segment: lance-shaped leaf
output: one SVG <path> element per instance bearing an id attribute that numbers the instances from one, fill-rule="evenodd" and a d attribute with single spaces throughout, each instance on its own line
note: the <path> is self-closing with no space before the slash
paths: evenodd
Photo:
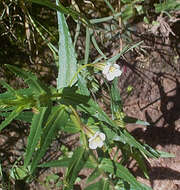
<path id="1" fill-rule="evenodd" d="M 124 122 L 129 123 L 138 124 L 140 125 L 144 125 L 147 126 L 151 124 L 145 121 L 141 120 L 140 120 L 136 118 L 127 116 L 126 116 L 123 118 Z"/>
<path id="2" fill-rule="evenodd" d="M 15 74 L 23 79 L 24 79 L 24 81 L 28 84 L 31 89 L 31 91 L 37 92 L 39 94 L 46 92 L 49 89 L 46 87 L 41 83 L 40 82 L 34 74 L 30 72 L 25 71 L 15 66 L 11 65 L 6 65 L 8 69 L 15 73 Z"/>
<path id="3" fill-rule="evenodd" d="M 14 119 L 23 111 L 24 107 L 16 107 L 18 108 L 14 109 L 15 110 L 11 112 L 10 115 L 8 115 L 4 121 L 0 124 L 0 131 L 5 127 Z"/>
<path id="4" fill-rule="evenodd" d="M 112 161 L 112 160 L 104 158 L 101 162 L 100 166 L 98 166 L 106 172 L 112 173 L 113 174 L 117 176 L 118 177 L 119 177 L 130 184 L 134 190 L 153 190 L 150 187 L 142 185 L 142 184 L 138 182 L 134 176 L 129 172 L 129 170 L 120 164 Z"/>
<path id="5" fill-rule="evenodd" d="M 89 154 L 86 149 L 85 149 L 82 147 L 78 147 L 74 153 L 72 157 L 72 161 L 69 166 L 64 180 L 65 181 L 66 187 L 65 186 L 64 190 L 72 190 L 73 185 L 78 175 L 78 174 L 80 171 L 84 166 L 89 156 Z"/>
<path id="6" fill-rule="evenodd" d="M 59 160 L 56 160 L 48 162 L 38 165 L 38 167 L 69 167 L 70 165 L 73 161 L 74 157 L 72 156 L 71 158 L 67 157 L 65 157 Z M 93 169 L 97 167 L 97 164 L 93 163 L 91 159 L 89 157 L 84 166 L 84 168 L 89 168 Z"/>
<path id="7" fill-rule="evenodd" d="M 9 87 L 9 83 L 8 85 L 5 81 L 0 81 L 0 82 L 4 87 L 5 88 L 11 93 L 16 96 L 17 95 L 18 95 L 17 91 L 15 90 L 10 86 Z"/>
<path id="8" fill-rule="evenodd" d="M 37 4 L 45 6 L 53 10 L 58 11 L 64 14 L 70 15 L 76 20 L 78 19 L 79 20 L 85 24 L 89 25 L 87 26 L 92 26 L 90 22 L 84 15 L 79 12 L 75 11 L 75 10 L 68 7 L 69 8 L 64 7 L 61 3 L 57 1 L 58 3 L 58 5 L 56 5 L 49 0 L 28 0 L 30 1 Z"/>
<path id="9" fill-rule="evenodd" d="M 68 167 L 69 165 L 72 161 L 72 159 L 67 157 L 64 158 L 59 160 L 55 160 L 42 164 L 38 165 L 38 167 Z"/>
<path id="10" fill-rule="evenodd" d="M 94 170 L 88 178 L 86 182 L 87 183 L 89 183 L 93 181 L 98 178 L 101 174 L 101 171 L 100 173 L 99 168 L 95 168 Z"/>
<path id="11" fill-rule="evenodd" d="M 99 181 L 95 183 L 90 185 L 83 190 L 109 190 L 110 187 L 109 184 L 108 180 L 101 179 L 100 181 L 99 179 Z"/>
<path id="12" fill-rule="evenodd" d="M 40 147 L 36 153 L 31 165 L 31 173 L 33 173 L 37 166 L 39 162 L 46 152 L 47 149 L 51 143 L 53 139 L 57 134 L 57 132 L 61 126 L 65 126 L 68 119 L 68 113 L 65 111 L 64 106 L 60 106 L 60 107 L 51 113 L 52 114 L 49 118 L 45 127 L 42 134 L 41 139 Z"/>
<path id="13" fill-rule="evenodd" d="M 44 124 L 47 119 L 47 114 L 49 114 L 50 108 L 46 107 L 41 107 L 38 114 L 34 114 L 31 126 L 30 127 L 30 134 L 28 138 L 27 146 L 26 151 L 24 163 L 24 166 L 27 167 L 30 161 L 34 154 L 36 148 L 41 136 L 42 132 L 42 128 Z"/>
<path id="14" fill-rule="evenodd" d="M 20 114 L 13 119 L 18 120 L 20 120 L 25 122 L 29 122 L 29 124 L 32 120 L 33 114 L 34 113 L 30 111 L 26 111 L 24 112 L 18 113 Z M 4 112 L 0 112 L 0 116 L 4 117 L 8 117 L 11 113 L 12 112 L 8 112 L 2 109 L 2 111 Z M 0 110 L 1 111 L 1 108 Z"/>
<path id="15" fill-rule="evenodd" d="M 60 13 L 62 12 L 57 12 L 58 20 L 59 39 L 59 69 L 57 81 L 57 86 L 58 90 L 60 88 L 66 87 L 75 83 L 77 80 L 77 78 L 73 78 L 75 75 L 77 68 L 77 62 L 75 54 L 74 46 L 71 38 L 64 14 Z"/>
<path id="16" fill-rule="evenodd" d="M 123 111 L 122 107 L 122 103 L 120 93 L 118 87 L 118 80 L 119 79 L 115 78 L 112 83 L 111 92 L 111 106 L 112 116 L 114 120 L 118 114 Z"/>
<path id="17" fill-rule="evenodd" d="M 11 91 L 7 91 L 1 94 L 0 95 L 0 105 L 1 107 L 1 102 L 3 102 L 3 100 L 7 100 L 7 99 L 11 100 L 15 98 L 14 93 L 10 92 Z M 31 96 L 32 94 L 32 90 L 29 88 L 24 88 L 26 89 L 22 89 L 16 90 L 16 94 L 21 95 Z"/>

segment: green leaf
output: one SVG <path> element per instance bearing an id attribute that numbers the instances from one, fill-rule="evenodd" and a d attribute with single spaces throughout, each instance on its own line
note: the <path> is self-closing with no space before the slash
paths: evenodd
<path id="1" fill-rule="evenodd" d="M 77 78 L 73 78 L 77 70 L 77 62 L 74 47 L 66 21 L 65 17 L 64 16 L 61 12 L 57 12 L 58 20 L 59 39 L 59 69 L 57 81 L 57 89 L 58 89 L 69 86 L 71 82 L 71 86 L 72 85 L 77 81 Z"/>
<path id="2" fill-rule="evenodd" d="M 28 84 L 31 89 L 31 91 L 35 91 L 36 93 L 41 94 L 45 92 L 46 92 L 47 88 L 46 88 L 40 83 L 35 75 L 29 72 L 23 70 L 15 66 L 11 65 L 6 65 L 9 70 L 10 70 L 20 77 L 24 79 L 24 81 Z"/>
<path id="3" fill-rule="evenodd" d="M 101 175 L 101 171 L 100 173 L 99 168 L 95 168 L 94 170 L 88 178 L 86 182 L 86 183 L 90 183 L 91 182 L 97 178 Z"/>
<path id="4" fill-rule="evenodd" d="M 72 161 L 72 159 L 70 158 L 64 158 L 60 160 L 56 160 L 52 161 L 42 164 L 38 165 L 38 167 L 68 167 L 69 165 Z"/>
<path id="5" fill-rule="evenodd" d="M 109 190 L 109 184 L 107 180 L 101 179 L 99 181 L 95 183 L 90 185 L 83 190 Z"/>
<path id="6" fill-rule="evenodd" d="M 121 131 L 121 135 L 119 136 L 114 137 L 115 142 L 116 141 L 119 141 L 125 144 L 125 143 L 129 144 L 132 147 L 134 147 L 138 149 L 145 154 L 150 157 L 154 158 L 158 158 L 159 156 L 158 152 L 153 149 L 149 146 L 144 144 L 145 145 L 142 145 L 131 135 L 124 129 L 122 133 Z"/>
<path id="7" fill-rule="evenodd" d="M 132 154 L 132 156 L 137 162 L 140 168 L 143 172 L 145 177 L 148 179 L 149 179 L 148 173 L 145 161 L 144 162 L 144 157 L 142 155 L 139 151 L 134 151 Z"/>
<path id="8" fill-rule="evenodd" d="M 10 174 L 11 177 L 15 180 L 22 180 L 26 177 L 28 176 L 28 169 L 26 169 L 23 167 L 19 167 L 15 166 L 15 167 L 11 169 Z"/>
<path id="9" fill-rule="evenodd" d="M 124 9 L 122 13 L 122 20 L 125 21 L 126 21 L 135 15 L 134 6 L 133 8 L 132 4 L 127 4 L 122 8 Z"/>
<path id="10" fill-rule="evenodd" d="M 79 93 L 88 97 L 89 95 L 90 97 L 90 93 L 87 87 L 85 86 L 87 86 L 87 82 L 83 76 L 79 75 L 78 76 L 78 81 Z"/>
<path id="11" fill-rule="evenodd" d="M 32 120 L 33 114 L 31 111 L 26 111 L 19 113 L 19 115 L 15 118 L 13 119 L 16 120 L 20 120 L 25 122 L 29 122 L 29 124 Z M 12 112 L 3 112 L 1 113 L 0 111 L 0 116 L 4 117 L 8 117 L 11 113 Z M 11 106 L 10 110 L 12 108 Z M 4 109 L 3 111 L 5 111 Z"/>
<path id="12" fill-rule="evenodd" d="M 105 55 L 99 47 L 94 36 L 92 36 L 92 42 L 94 46 L 100 55 L 105 59 L 107 59 L 106 55 Z"/>
<path id="13" fill-rule="evenodd" d="M 13 94 L 13 95 L 17 95 L 17 91 L 16 91 L 4 81 L 0 81 L 0 82 L 8 91 L 9 92 Z"/>
<path id="14" fill-rule="evenodd" d="M 118 84 L 118 80 L 116 77 L 113 81 L 111 88 L 111 107 L 112 115 L 113 119 L 115 119 L 118 113 L 119 113 L 123 111 L 122 107 L 122 103 L 120 93 L 118 87 L 117 89 Z"/>
<path id="15" fill-rule="evenodd" d="M 122 14 L 122 12 L 118 12 L 120 13 L 117 13 L 111 16 L 100 18 L 96 19 L 92 19 L 89 21 L 93 24 L 101 23 L 111 21 L 109 20 L 118 19 Z"/>
<path id="16" fill-rule="evenodd" d="M 14 95 L 14 93 L 7 91 L 1 94 L 0 95 L 0 105 L 3 99 L 7 100 L 5 99 L 7 99 L 11 100 L 15 98 Z M 24 88 L 26 89 L 22 89 L 16 90 L 16 94 L 21 95 L 21 96 L 24 95 L 28 96 L 32 95 L 32 89 L 28 88 Z"/>
<path id="17" fill-rule="evenodd" d="M 41 136 L 42 130 L 43 125 L 47 119 L 46 115 L 49 113 L 49 108 L 45 107 L 41 107 L 38 114 L 34 114 L 31 126 L 30 127 L 30 135 L 28 137 L 27 146 L 25 156 L 24 163 L 24 167 L 27 167 L 31 159 L 32 158 L 36 148 Z"/>
<path id="18" fill-rule="evenodd" d="M 63 189 L 66 190 L 72 190 L 73 185 L 80 171 L 84 166 L 88 158 L 89 154 L 86 149 L 83 148 L 85 147 L 78 147 L 74 152 L 73 156 L 72 157 L 72 161 L 69 166 L 64 180 L 66 185 L 67 186 Z"/>
<path id="19" fill-rule="evenodd" d="M 76 133 L 80 131 L 80 129 L 70 120 L 65 124 L 67 125 L 62 126 L 61 125 L 59 129 L 64 132 L 70 133 L 73 134 L 71 133 Z"/>
<path id="20" fill-rule="evenodd" d="M 98 119 L 107 123 L 112 126 L 116 126 L 115 125 L 113 122 L 108 116 L 100 107 L 94 100 L 88 98 L 87 100 L 86 98 L 86 104 L 79 105 L 79 109 L 82 111 L 84 111 L 90 115 L 92 118 L 92 116 L 97 118 Z M 79 79 L 78 84 L 80 91 L 81 94 L 86 96 L 89 96 L 90 93 L 89 93 L 86 83 L 86 81 L 79 75 L 80 78 Z"/>
<path id="21" fill-rule="evenodd" d="M 78 12 L 70 8 L 67 8 L 62 5 L 59 1 L 57 1 L 58 5 L 56 5 L 49 0 L 28 0 L 34 3 L 48 7 L 51 9 L 62 13 L 65 14 L 69 15 L 70 14 L 74 19 L 81 20 L 81 22 L 82 22 L 88 25 L 88 26 L 92 26 L 91 25 L 89 21 L 85 16 Z"/>
<path id="22" fill-rule="evenodd" d="M 33 173 L 37 166 L 39 162 L 46 152 L 47 149 L 50 145 L 54 137 L 58 134 L 57 131 L 58 131 L 60 126 L 62 126 L 66 125 L 67 119 L 68 119 L 68 115 L 64 108 L 64 106 L 59 106 L 56 111 L 53 111 L 53 113 L 51 113 L 49 117 L 45 127 L 42 132 L 41 137 L 40 147 L 36 153 L 31 165 L 31 172 Z"/>
<path id="23" fill-rule="evenodd" d="M 29 111 L 26 111 L 22 112 L 14 119 L 19 120 L 26 122 L 31 123 L 33 116 L 33 112 Z"/>
<path id="24" fill-rule="evenodd" d="M 38 165 L 38 167 L 68 167 L 72 162 L 73 158 L 71 157 L 72 158 L 66 157 L 63 158 L 59 160 L 56 160 L 48 162 Z M 88 159 L 85 164 L 84 167 L 85 168 L 89 168 L 94 169 L 96 167 L 92 162 L 90 159 Z"/>
<path id="25" fill-rule="evenodd" d="M 158 150 L 157 151 L 160 155 L 160 157 L 165 158 L 172 158 L 176 157 L 174 154 L 162 151 Z"/>
<path id="26" fill-rule="evenodd" d="M 86 27 L 86 39 L 85 52 L 84 64 L 87 64 L 88 62 L 89 56 L 90 42 L 90 32 L 88 27 Z"/>
<path id="27" fill-rule="evenodd" d="M 106 4 L 112 12 L 114 15 L 116 11 L 115 11 L 113 7 L 108 0 L 104 0 Z"/>
<path id="28" fill-rule="evenodd" d="M 141 120 L 139 120 L 139 119 L 127 116 L 126 116 L 123 118 L 124 122 L 129 123 L 131 123 L 143 125 L 147 126 L 150 125 L 148 122 Z"/>
<path id="29" fill-rule="evenodd" d="M 160 3 L 157 4 L 157 3 L 154 4 L 155 8 L 155 12 L 158 13 L 159 13 L 163 11 L 171 11 L 180 10 L 180 4 L 179 0 L 167 0 L 165 1 L 164 1 Z"/>
<path id="30" fill-rule="evenodd" d="M 77 87 L 75 86 L 71 87 L 71 88 L 69 87 L 63 88 L 61 98 L 59 102 L 62 104 L 68 105 L 72 105 L 75 106 L 81 104 L 87 104 L 87 103 L 89 99 L 89 97 L 78 93 L 75 91 L 77 91 Z"/>
<path id="31" fill-rule="evenodd" d="M 129 170 L 120 164 L 112 161 L 112 160 L 105 158 L 101 161 L 101 163 L 99 167 L 105 171 L 106 172 L 108 172 L 113 174 L 127 182 L 136 190 L 147 190 L 145 189 L 153 190 L 149 187 L 150 188 L 146 188 L 139 183 L 136 179 L 129 171 Z"/>
<path id="32" fill-rule="evenodd" d="M 8 116 L 0 125 L 0 131 L 4 128 L 14 119 L 23 111 L 24 107 L 18 107 L 14 109 L 15 110 L 11 112 Z"/>

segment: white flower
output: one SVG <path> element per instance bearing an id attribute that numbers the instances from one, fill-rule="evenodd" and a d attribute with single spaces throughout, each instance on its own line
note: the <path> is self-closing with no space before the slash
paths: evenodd
<path id="1" fill-rule="evenodd" d="M 97 131 L 94 136 L 93 136 L 88 140 L 89 142 L 89 148 L 92 149 L 96 149 L 97 147 L 101 148 L 104 144 L 105 138 L 106 138 L 104 133 L 102 133 L 98 131 Z"/>
<path id="2" fill-rule="evenodd" d="M 119 77 L 122 73 L 121 69 L 120 71 L 120 66 L 116 64 L 107 63 L 109 64 L 105 65 L 102 72 L 105 77 L 108 81 L 112 81 L 115 77 Z"/>

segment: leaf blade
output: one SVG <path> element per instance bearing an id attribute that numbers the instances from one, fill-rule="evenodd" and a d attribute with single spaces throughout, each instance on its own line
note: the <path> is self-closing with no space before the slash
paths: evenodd
<path id="1" fill-rule="evenodd" d="M 32 122 L 30 129 L 30 134 L 28 138 L 27 146 L 24 160 L 24 167 L 27 167 L 32 157 L 39 140 L 41 135 L 42 129 L 43 120 L 48 108 L 46 107 L 41 107 L 38 114 L 34 114 Z"/>
<path id="2" fill-rule="evenodd" d="M 53 139 L 57 133 L 55 132 L 59 129 L 59 125 L 65 125 L 67 121 L 67 114 L 64 109 L 64 106 L 60 106 L 60 108 L 56 110 L 56 112 L 51 116 L 50 117 L 48 121 L 41 137 L 41 142 L 40 147 L 36 153 L 36 155 L 32 162 L 31 167 L 31 172 L 32 174 L 35 170 L 38 164 L 38 163 L 44 155 L 47 149 L 51 143 Z"/>
<path id="3" fill-rule="evenodd" d="M 14 119 L 23 111 L 24 107 L 18 107 L 13 111 L 12 111 L 10 115 L 0 124 L 0 131 L 3 129 Z"/>
<path id="4" fill-rule="evenodd" d="M 76 73 L 77 67 L 77 61 L 76 59 L 74 47 L 72 41 L 68 27 L 63 13 L 57 12 L 58 20 L 59 39 L 59 60 L 58 65 L 59 63 L 59 68 L 57 82 L 57 87 L 58 89 L 69 86 L 73 77 Z M 77 80 L 77 78 L 74 78 L 74 80 L 72 82 L 73 85 Z"/>

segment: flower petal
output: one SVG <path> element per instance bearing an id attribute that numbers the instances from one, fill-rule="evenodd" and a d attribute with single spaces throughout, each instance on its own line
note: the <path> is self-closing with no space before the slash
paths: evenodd
<path id="1" fill-rule="evenodd" d="M 97 148 L 97 144 L 92 141 L 90 142 L 89 143 L 89 148 L 92 149 L 96 149 Z"/>
<path id="2" fill-rule="evenodd" d="M 106 137 L 104 133 L 100 133 L 99 135 L 102 141 L 104 141 Z"/>
<path id="3" fill-rule="evenodd" d="M 103 140 L 102 142 L 101 140 L 97 145 L 97 147 L 101 148 L 104 144 Z"/>
<path id="4" fill-rule="evenodd" d="M 94 140 L 95 138 L 95 136 L 91 136 L 88 140 L 90 142 Z"/>
<path id="5" fill-rule="evenodd" d="M 108 65 L 105 65 L 102 72 L 104 75 L 108 74 L 109 70 L 110 70 L 111 64 L 106 64 Z"/>
<path id="6" fill-rule="evenodd" d="M 117 64 L 113 64 L 113 67 L 119 70 L 120 70 L 120 66 Z"/>
<path id="7" fill-rule="evenodd" d="M 109 81 L 112 81 L 114 78 L 115 77 L 113 73 L 111 72 L 106 75 L 106 79 Z"/>
<path id="8" fill-rule="evenodd" d="M 122 71 L 117 69 L 113 72 L 113 73 L 115 77 L 119 77 L 122 73 Z"/>

